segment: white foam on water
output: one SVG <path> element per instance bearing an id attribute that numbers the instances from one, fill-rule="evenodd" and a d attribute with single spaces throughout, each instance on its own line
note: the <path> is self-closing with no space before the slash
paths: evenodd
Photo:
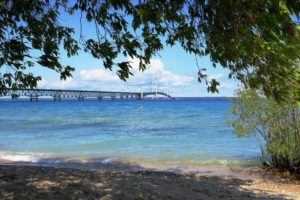
<path id="1" fill-rule="evenodd" d="M 117 159 L 118 158 L 113 158 L 115 157 L 111 158 L 107 158 L 105 159 L 100 163 L 106 164 L 111 163 Z"/>
<path id="2" fill-rule="evenodd" d="M 45 153 L 39 153 L 25 152 L 27 153 L 19 152 L 0 152 L 0 160 L 5 160 L 15 162 L 29 162 L 36 163 L 40 161 L 42 159 L 49 158 L 49 155 Z"/>

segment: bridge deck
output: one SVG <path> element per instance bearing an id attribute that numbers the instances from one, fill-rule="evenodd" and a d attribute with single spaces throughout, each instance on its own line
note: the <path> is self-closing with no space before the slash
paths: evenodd
<path id="1" fill-rule="evenodd" d="M 38 97 L 45 96 L 49 96 L 53 97 L 55 101 L 60 101 L 62 97 L 63 98 L 78 98 L 78 100 L 83 100 L 88 97 L 94 97 L 99 99 L 97 100 L 101 100 L 102 98 L 109 97 L 113 99 L 117 98 L 126 99 L 131 98 L 138 99 L 142 99 L 147 96 L 156 95 L 161 95 L 168 99 L 169 99 L 173 98 L 171 96 L 165 93 L 161 92 L 153 93 L 155 92 L 140 92 L 142 93 L 136 92 L 126 92 L 104 91 L 100 91 L 78 90 L 67 90 L 45 89 L 20 89 L 16 90 L 10 89 L 4 89 L 0 95 L 1 96 L 11 96 L 13 97 L 26 96 L 30 97 L 30 100 L 38 100 Z"/>

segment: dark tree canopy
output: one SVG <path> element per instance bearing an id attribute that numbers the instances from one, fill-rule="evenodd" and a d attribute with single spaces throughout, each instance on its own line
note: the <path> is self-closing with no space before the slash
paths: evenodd
<path id="1" fill-rule="evenodd" d="M 37 87 L 37 81 L 42 78 L 27 72 L 27 68 L 38 65 L 52 69 L 60 73 L 62 79 L 69 77 L 74 69 L 70 66 L 62 66 L 60 56 L 62 46 L 68 56 L 74 56 L 82 49 L 101 61 L 106 69 L 116 68 L 120 79 L 125 80 L 131 75 L 130 68 L 131 63 L 127 61 L 117 63 L 117 57 L 121 55 L 138 58 L 140 62 L 140 70 L 144 70 L 152 57 L 158 53 L 166 45 L 180 44 L 184 50 L 199 57 L 209 55 L 214 67 L 217 63 L 231 71 L 230 76 L 239 80 L 247 87 L 263 89 L 266 95 L 281 99 L 294 95 L 300 96 L 299 60 L 300 56 L 300 29 L 297 23 L 300 11 L 300 0 L 254 0 L 250 1 L 240 0 L 168 0 L 162 1 L 152 0 L 126 1 L 112 0 L 101 0 L 97 1 L 81 0 L 72 1 L 64 0 L 0 0 L 0 90 L 7 87 L 18 88 Z M 58 18 L 62 10 L 69 14 L 80 13 L 82 19 L 94 24 L 97 38 L 85 38 L 82 34 L 79 40 L 74 39 L 74 30 L 59 23 Z M 208 86 L 208 91 L 216 92 L 218 84 L 216 80 L 205 80 Z M 32 52 L 38 52 L 39 56 L 32 57 Z M 201 79 L 207 79 L 204 74 Z"/>

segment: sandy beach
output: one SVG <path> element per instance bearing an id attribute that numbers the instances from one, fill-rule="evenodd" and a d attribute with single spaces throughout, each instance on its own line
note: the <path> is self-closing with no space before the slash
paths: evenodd
<path id="1" fill-rule="evenodd" d="M 261 178 L 251 179 L 245 179 L 221 176 L 206 176 L 199 174 L 177 173 L 153 171 L 133 171 L 111 170 L 85 170 L 65 168 L 60 168 L 40 166 L 26 166 L 8 165 L 2 164 L 0 167 L 0 199 L 65 199 L 158 199 L 240 199 L 300 199 L 300 183 L 296 181 L 290 181 L 280 178 L 273 178 L 261 176 Z"/>

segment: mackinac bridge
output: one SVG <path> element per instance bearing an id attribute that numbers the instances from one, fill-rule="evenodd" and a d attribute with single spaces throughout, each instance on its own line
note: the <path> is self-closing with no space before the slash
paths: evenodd
<path id="1" fill-rule="evenodd" d="M 144 92 L 128 92 L 106 91 L 84 90 L 70 90 L 48 89 L 14 89 L 9 88 L 2 90 L 0 96 L 10 96 L 14 99 L 21 97 L 28 97 L 32 101 L 38 101 L 40 97 L 52 97 L 54 101 L 60 101 L 63 99 L 78 99 L 78 101 L 82 101 L 88 98 L 94 98 L 100 100 L 105 98 L 126 100 L 127 99 L 135 99 L 140 100 L 152 98 L 153 99 L 163 98 L 164 99 L 173 99 L 170 95 L 166 93 L 158 91 Z"/>

